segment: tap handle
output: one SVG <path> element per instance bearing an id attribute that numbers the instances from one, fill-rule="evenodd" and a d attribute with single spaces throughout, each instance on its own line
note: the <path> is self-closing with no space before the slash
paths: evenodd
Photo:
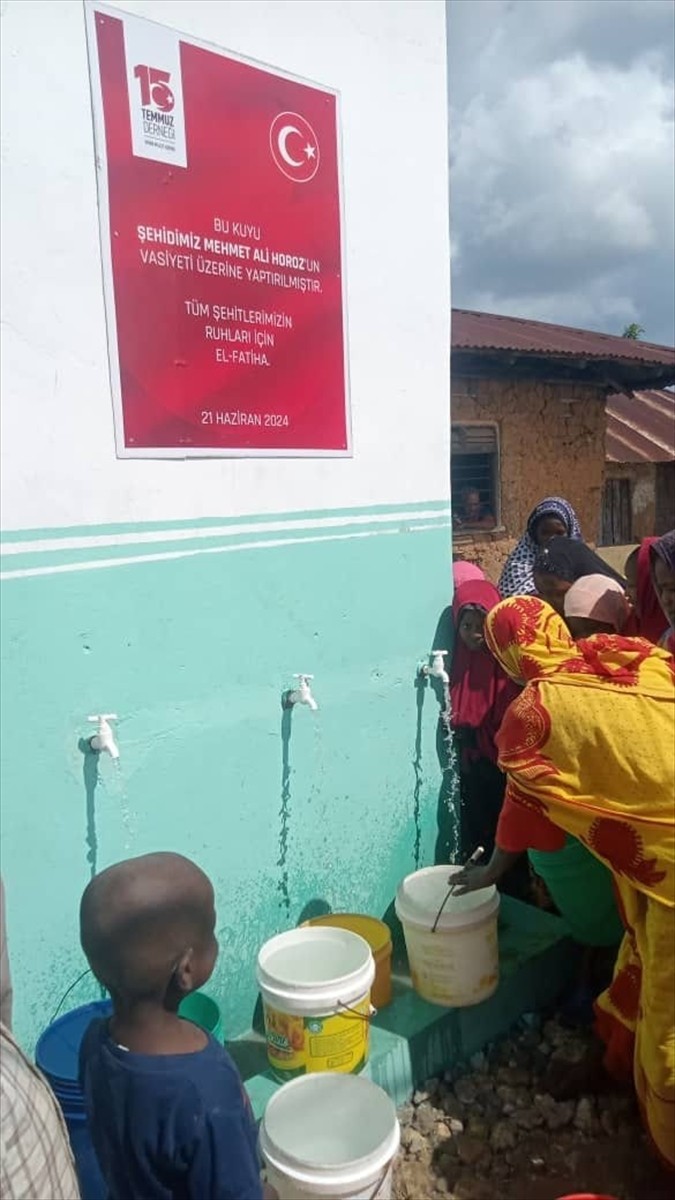
<path id="1" fill-rule="evenodd" d="M 295 673 L 293 677 L 302 681 L 308 682 L 314 679 L 314 675 L 305 673 Z"/>
<path id="2" fill-rule="evenodd" d="M 104 714 L 92 715 L 88 717 L 88 722 L 99 724 L 112 720 L 118 720 L 117 714 L 111 713 Z"/>
<path id="3" fill-rule="evenodd" d="M 433 649 L 430 653 L 432 657 L 441 656 L 445 656 L 448 652 L 444 649 Z"/>

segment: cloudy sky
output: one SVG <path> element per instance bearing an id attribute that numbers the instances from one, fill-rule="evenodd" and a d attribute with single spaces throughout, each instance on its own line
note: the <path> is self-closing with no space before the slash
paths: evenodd
<path id="1" fill-rule="evenodd" d="M 675 343 L 674 210 L 675 168 L 673 106 L 675 7 L 670 0 L 448 0 L 453 305 L 620 333 L 633 320 L 644 326 L 647 341 Z"/>

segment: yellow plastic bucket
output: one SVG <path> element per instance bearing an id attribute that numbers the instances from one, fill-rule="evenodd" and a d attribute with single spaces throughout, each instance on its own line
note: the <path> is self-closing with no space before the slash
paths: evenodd
<path id="1" fill-rule="evenodd" d="M 392 991 L 391 974 L 392 943 L 390 930 L 385 922 L 368 915 L 348 913 L 331 913 L 303 922 L 304 926 L 336 927 L 348 930 L 363 938 L 370 946 L 375 963 L 375 978 L 371 991 L 371 1003 L 379 1011 L 390 1003 Z"/>
<path id="2" fill-rule="evenodd" d="M 355 1073 L 361 1070 L 368 1058 L 371 1010 L 370 991 L 375 973 L 375 965 L 370 947 L 364 939 L 350 931 L 339 928 L 314 928 L 306 926 L 279 935 L 264 944 L 258 955 L 257 974 L 263 1005 L 269 1065 L 276 1077 L 284 1082 L 296 1076 L 321 1072 Z"/>

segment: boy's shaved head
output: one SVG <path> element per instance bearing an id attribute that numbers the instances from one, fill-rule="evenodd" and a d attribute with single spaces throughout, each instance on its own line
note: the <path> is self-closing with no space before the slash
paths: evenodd
<path id="1" fill-rule="evenodd" d="M 95 975 L 113 995 L 133 1000 L 164 996 L 179 963 L 186 954 L 203 955 L 207 947 L 215 943 L 214 933 L 215 919 L 213 888 L 205 873 L 187 858 L 173 853 L 153 853 L 114 865 L 97 875 L 86 888 L 80 906 L 80 926 L 82 947 Z"/>

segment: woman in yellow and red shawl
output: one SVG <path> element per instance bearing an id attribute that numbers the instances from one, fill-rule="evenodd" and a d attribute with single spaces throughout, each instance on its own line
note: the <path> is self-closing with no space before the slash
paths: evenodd
<path id="1" fill-rule="evenodd" d="M 672 656 L 642 639 L 603 634 L 574 644 L 561 618 L 539 598 L 528 596 L 505 600 L 487 615 L 485 641 L 511 678 L 526 685 L 505 715 L 498 737 L 499 763 L 508 780 L 493 858 L 486 867 L 466 868 L 462 880 L 467 890 L 482 886 L 527 848 L 554 850 L 560 830 L 578 839 L 613 872 L 626 929 L 611 985 L 596 1001 L 597 1030 L 605 1045 L 605 1067 L 616 1078 L 631 1073 L 645 1123 L 659 1154 L 672 1167 L 675 1163 L 675 666 Z"/>

